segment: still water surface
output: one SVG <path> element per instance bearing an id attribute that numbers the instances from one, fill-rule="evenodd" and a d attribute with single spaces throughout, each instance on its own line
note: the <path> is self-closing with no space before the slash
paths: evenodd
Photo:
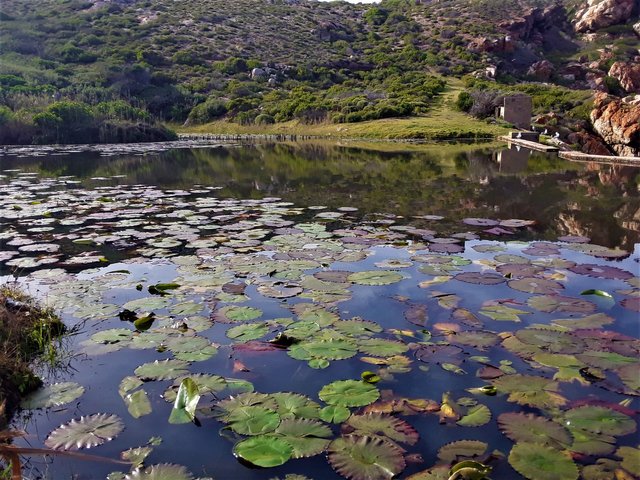
<path id="1" fill-rule="evenodd" d="M 106 149 L 10 150 L 0 155 L 2 275 L 19 275 L 31 292 L 61 308 L 68 324 L 77 328 L 64 344 L 72 356 L 65 370 L 53 374 L 49 382 L 75 381 L 86 389 L 78 401 L 46 410 L 25 411 L 15 422 L 31 434 L 20 443 L 41 447 L 51 431 L 70 420 L 101 412 L 120 416 L 127 428 L 114 440 L 87 452 L 116 459 L 127 448 L 146 445 L 151 436 L 163 438 L 144 464 L 174 463 L 186 466 L 196 477 L 270 479 L 296 473 L 317 479 L 338 478 L 322 453 L 269 469 L 252 469 L 233 458 L 233 444 L 246 439 L 207 414 L 220 396 L 202 396 L 199 426 L 168 424 L 171 403 L 162 398 L 171 380 L 144 382 L 152 412 L 134 419 L 118 391 L 121 381 L 142 364 L 160 359 L 189 358 L 189 373 L 214 374 L 250 382 L 255 393 L 296 392 L 320 403 L 318 391 L 335 380 L 358 379 L 365 369 L 379 374 L 382 398 L 427 399 L 440 403 L 445 393 L 458 400 L 463 417 L 470 397 L 489 408 L 492 419 L 480 427 L 462 427 L 433 413 L 396 414 L 421 434 L 418 443 L 403 445 L 407 464 L 401 478 L 437 464 L 438 451 L 451 441 L 478 440 L 507 456 L 514 443 L 500 432 L 496 419 L 504 412 L 531 413 L 560 422 L 581 403 L 633 401 L 626 413 L 638 408 L 635 386 L 620 382 L 623 367 L 586 360 L 602 349 L 637 358 L 638 239 L 640 227 L 639 168 L 577 164 L 523 150 L 464 145 L 418 146 L 314 143 L 233 144 L 149 151 L 149 146 Z M 486 364 L 503 368 L 503 373 L 565 378 L 553 386 L 565 400 L 545 405 L 509 402 L 504 394 L 472 396 L 466 389 L 492 383 L 475 375 Z M 242 349 L 243 339 L 231 338 L 228 329 L 245 323 L 269 329 L 255 338 L 263 343 L 284 332 L 301 340 L 339 338 L 355 351 L 353 357 L 342 360 L 325 355 L 300 359 L 285 352 Z M 575 342 L 576 364 L 556 372 L 558 358 L 537 357 L 500 345 L 501 338 L 552 323 Z M 58 458 L 49 462 L 33 457 L 26 466 L 32 478 L 102 479 L 120 467 Z M 193 360 L 194 352 L 177 346 L 169 327 L 184 319 L 192 334 L 210 341 L 218 353 Z M 158 304 L 134 304 L 159 316 L 151 330 L 139 333 L 116 315 L 131 300 L 160 299 Z M 345 339 L 334 320 L 370 321 L 381 331 L 360 336 L 350 331 Z M 124 328 L 146 344 L 91 341 L 97 333 Z M 311 329 L 299 305 L 314 304 L 336 318 Z M 259 310 L 257 319 L 226 322 L 219 311 L 240 306 Z M 430 343 L 455 346 L 450 356 L 430 360 L 421 348 Z M 380 338 L 407 361 L 366 349 L 369 337 Z M 175 281 L 181 287 L 164 298 L 148 295 L 148 285 Z M 389 276 L 380 283 L 364 283 L 346 275 L 363 271 L 384 271 Z M 613 446 L 592 454 L 574 445 L 586 466 L 603 457 L 615 459 Z M 492 478 L 518 478 L 506 458 L 496 458 Z M 538 355 L 562 354 L 560 339 L 553 337 Z M 580 367 L 603 377 L 600 384 L 587 381 L 576 372 Z M 589 288 L 607 290 L 613 298 L 580 295 Z M 505 307 L 521 311 L 507 320 L 494 314 Z M 633 433 L 615 438 L 616 445 L 634 444 Z M 611 335 L 619 335 L 623 347 L 610 347 Z M 56 245 L 58 250 L 38 250 L 40 244 Z M 571 323 L 588 317 L 588 328 Z M 350 427 L 333 425 L 334 436 Z M 382 359 L 382 365 L 367 363 L 370 357 Z M 481 276 L 454 277 L 468 271 Z M 497 222 L 517 218 L 521 223 Z"/>

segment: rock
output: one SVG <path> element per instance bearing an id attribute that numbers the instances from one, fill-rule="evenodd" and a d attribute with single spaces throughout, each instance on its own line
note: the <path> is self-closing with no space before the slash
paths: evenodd
<path id="1" fill-rule="evenodd" d="M 528 70 L 527 74 L 541 81 L 548 81 L 554 72 L 554 66 L 550 61 L 546 60 L 542 60 L 531 65 L 531 66 Z"/>
<path id="2" fill-rule="evenodd" d="M 589 88 L 593 90 L 604 92 L 608 92 L 608 89 L 605 83 L 606 74 L 602 71 L 596 70 L 597 71 L 588 72 L 586 75 L 586 80 Z"/>
<path id="3" fill-rule="evenodd" d="M 571 75 L 575 79 L 580 79 L 585 78 L 587 72 L 584 66 L 579 63 L 575 62 L 571 62 L 563 67 L 559 72 L 562 75 Z"/>
<path id="4" fill-rule="evenodd" d="M 603 93 L 596 93 L 594 101 L 594 107 L 590 116 L 594 129 L 611 149 L 621 156 L 640 156 L 640 105 L 625 103 L 620 99 Z"/>
<path id="5" fill-rule="evenodd" d="M 640 21 L 639 21 L 633 25 L 633 28 L 636 34 L 640 37 Z"/>
<path id="6" fill-rule="evenodd" d="M 576 13 L 576 20 L 574 26 L 575 31 L 580 33 L 589 32 L 625 22 L 630 18 L 634 7 L 634 0 L 588 0 L 587 5 Z"/>
<path id="7" fill-rule="evenodd" d="M 628 93 L 640 93 L 640 64 L 636 63 L 629 63 L 618 61 L 611 66 L 608 75 L 615 78 L 619 81 L 622 88 Z"/>
<path id="8" fill-rule="evenodd" d="M 260 68 L 253 68 L 251 72 L 251 79 L 255 80 L 264 78 L 266 76 L 266 72 L 264 69 Z"/>
<path id="9" fill-rule="evenodd" d="M 580 131 L 578 132 L 574 132 L 568 135 L 567 139 L 569 143 L 579 146 L 581 152 L 594 155 L 611 155 L 611 151 L 607 147 L 600 138 L 585 131 Z"/>
<path id="10" fill-rule="evenodd" d="M 554 112 L 550 112 L 546 114 L 539 115 L 533 118 L 532 123 L 538 125 L 553 125 L 557 124 L 559 120 L 559 116 Z"/>

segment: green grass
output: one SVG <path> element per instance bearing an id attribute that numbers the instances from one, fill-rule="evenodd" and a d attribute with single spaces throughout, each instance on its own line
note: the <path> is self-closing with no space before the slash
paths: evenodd
<path id="1" fill-rule="evenodd" d="M 243 125 L 221 120 L 202 125 L 185 127 L 171 124 L 172 129 L 179 133 L 194 133 L 228 135 L 302 135 L 333 138 L 374 139 L 413 139 L 436 140 L 468 138 L 494 138 L 510 131 L 506 127 L 481 121 L 454 109 L 453 104 L 462 88 L 462 82 L 456 79 L 449 78 L 447 89 L 438 99 L 436 104 L 429 113 L 422 116 L 384 119 L 354 123 L 340 123 L 303 124 L 298 121 L 292 121 L 267 125 Z"/>

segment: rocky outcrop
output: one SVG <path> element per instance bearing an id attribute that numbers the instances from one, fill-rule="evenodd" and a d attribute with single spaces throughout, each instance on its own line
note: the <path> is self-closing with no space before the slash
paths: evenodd
<path id="1" fill-rule="evenodd" d="M 603 28 L 622 23 L 629 19 L 634 8 L 634 0 L 588 0 L 587 5 L 577 12 L 574 27 L 575 31 L 580 33 L 591 32 Z"/>
<path id="2" fill-rule="evenodd" d="M 623 101 L 618 98 L 602 93 L 597 93 L 594 100 L 594 109 L 590 115 L 593 127 L 611 149 L 621 156 L 640 156 L 640 95 L 632 99 Z"/>
<path id="3" fill-rule="evenodd" d="M 622 88 L 628 93 L 640 93 L 640 63 L 630 63 L 618 61 L 611 66 L 608 75 L 615 78 L 619 81 Z"/>
<path id="4" fill-rule="evenodd" d="M 548 81 L 554 72 L 554 66 L 550 61 L 546 60 L 542 60 L 531 65 L 527 73 L 528 75 L 537 79 L 541 81 Z"/>
<path id="5" fill-rule="evenodd" d="M 611 155 L 611 151 L 607 147 L 600 138 L 585 131 L 578 132 L 573 132 L 567 136 L 567 142 L 579 146 L 581 152 L 593 155 Z"/>
<path id="6" fill-rule="evenodd" d="M 500 23 L 499 27 L 509 32 L 514 39 L 527 41 L 531 40 L 540 35 L 540 33 L 562 24 L 566 18 L 566 12 L 563 6 L 557 4 L 544 8 L 534 8 L 526 10 L 521 17 L 516 18 Z"/>

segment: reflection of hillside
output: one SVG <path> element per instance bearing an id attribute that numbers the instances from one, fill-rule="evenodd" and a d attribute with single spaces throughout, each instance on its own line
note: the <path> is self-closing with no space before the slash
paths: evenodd
<path id="1" fill-rule="evenodd" d="M 106 158 L 94 153 L 86 153 L 25 159 L 3 159 L 3 168 L 21 168 L 49 175 L 74 175 L 81 178 L 127 175 L 122 181 L 132 184 L 151 184 L 166 188 L 183 188 L 200 185 L 221 187 L 220 195 L 241 198 L 278 196 L 300 205 L 357 206 L 362 213 L 383 212 L 407 216 L 430 214 L 444 215 L 452 221 L 451 230 L 460 228 L 455 221 L 466 216 L 537 219 L 539 229 L 549 238 L 564 234 L 586 235 L 603 245 L 627 245 L 638 239 L 638 193 L 635 181 L 638 169 L 584 166 L 564 161 L 553 156 L 514 150 L 472 149 L 448 145 L 440 149 L 387 151 L 359 146 L 310 143 L 263 143 L 239 147 L 233 146 L 204 149 L 178 150 L 143 156 L 126 155 Z"/>

